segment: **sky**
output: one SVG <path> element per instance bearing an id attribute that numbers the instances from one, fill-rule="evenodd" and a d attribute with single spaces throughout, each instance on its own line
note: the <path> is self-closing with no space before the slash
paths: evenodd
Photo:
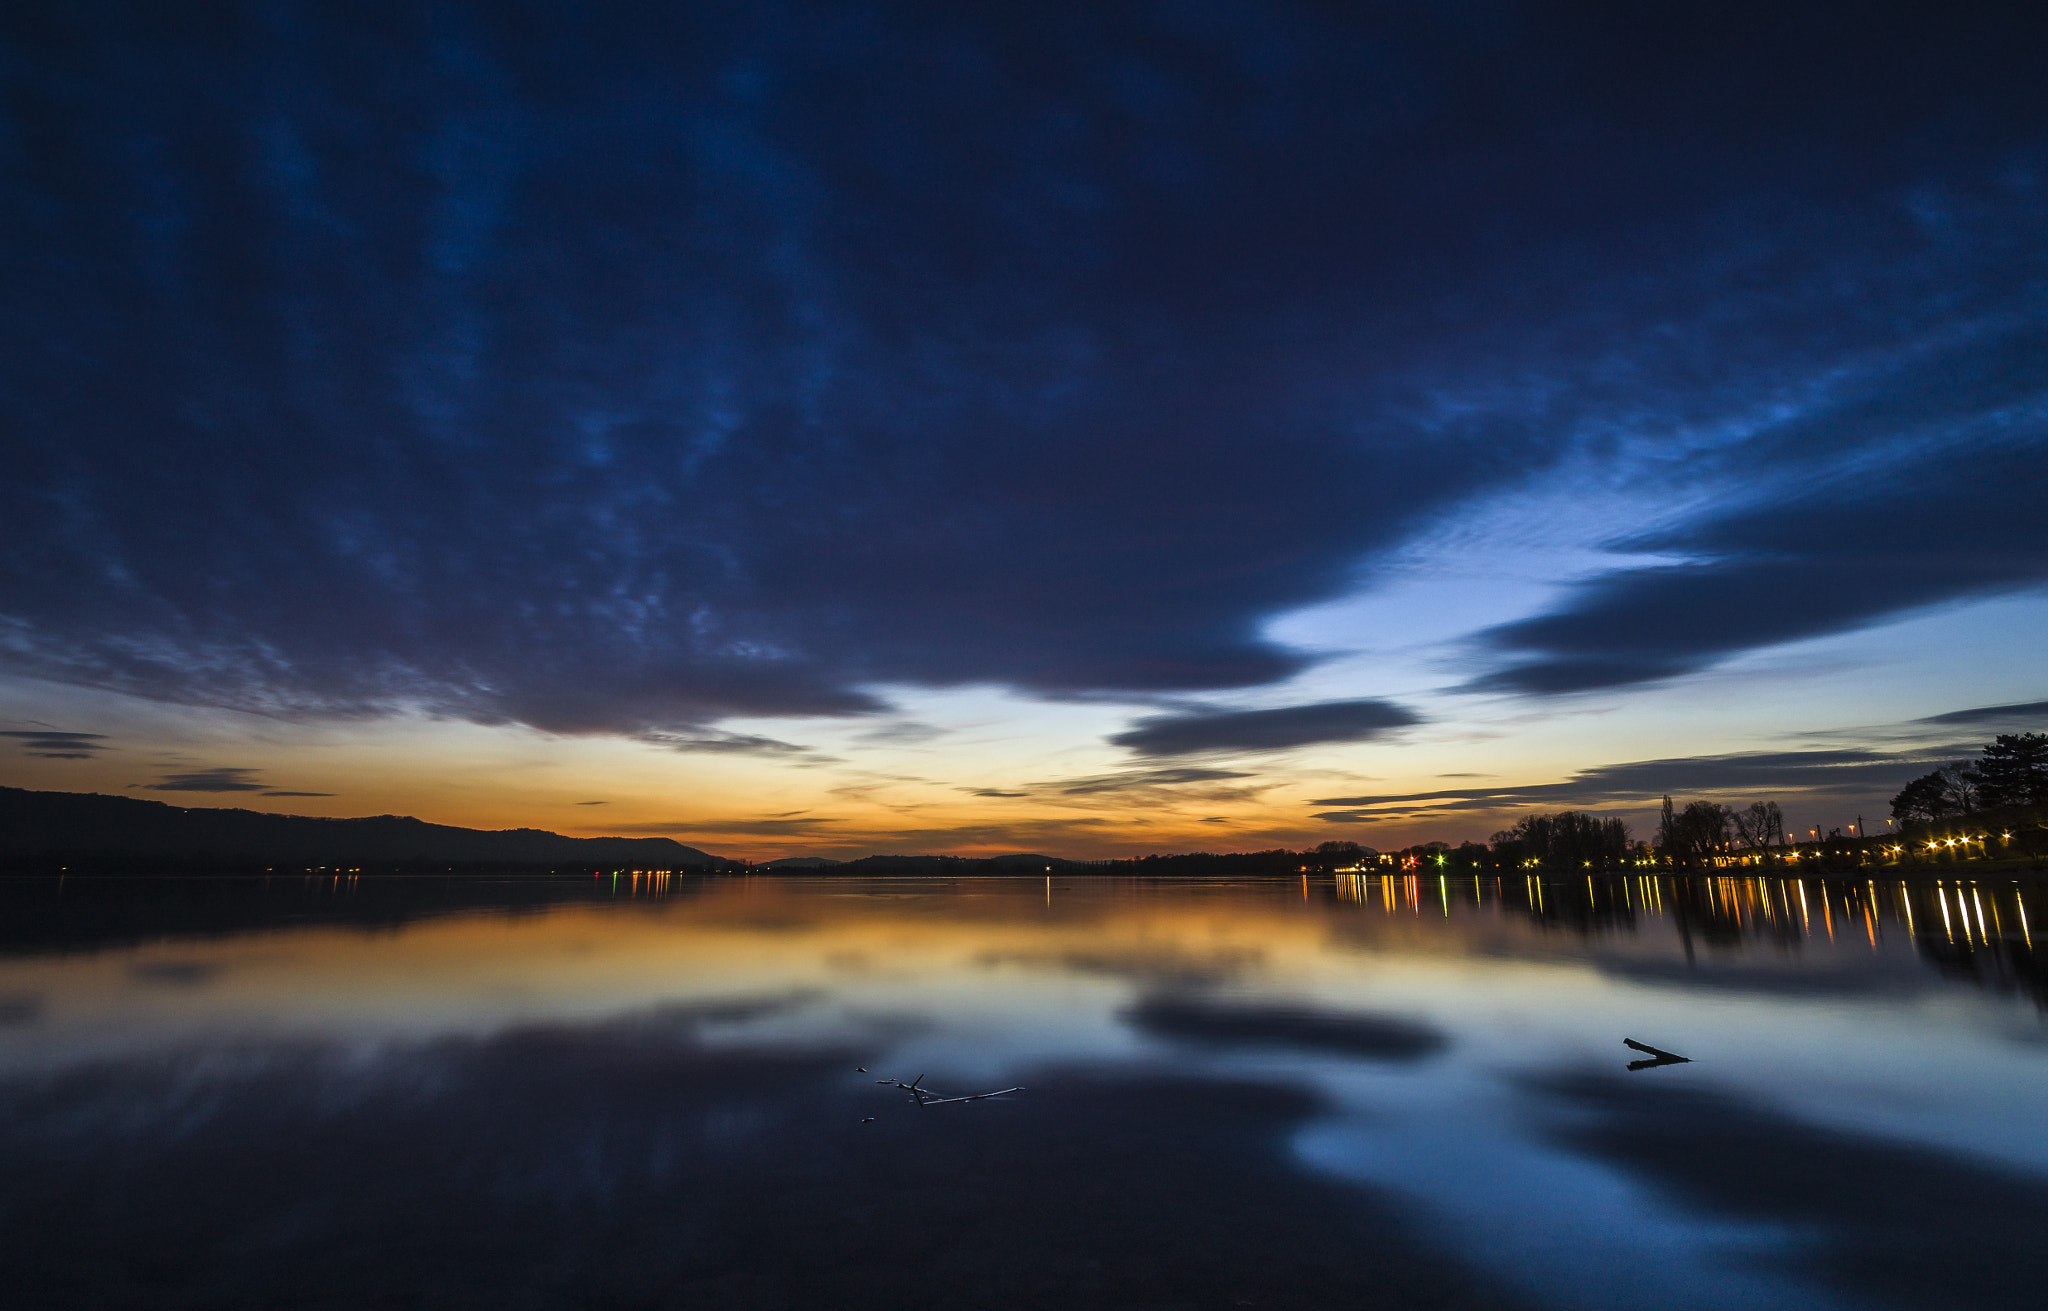
<path id="1" fill-rule="evenodd" d="M 1872 826 L 1909 778 L 2048 718 L 2048 13 L 2030 5 L 1357 3 L 584 5 L 67 3 L 0 12 L 0 783 L 317 815 L 404 813 L 447 824 L 673 837 L 727 856 L 1036 851 L 1075 857 L 1484 838 L 1524 814 L 1582 807 L 1649 831 L 1658 798 L 1778 799 L 1794 829 Z"/>

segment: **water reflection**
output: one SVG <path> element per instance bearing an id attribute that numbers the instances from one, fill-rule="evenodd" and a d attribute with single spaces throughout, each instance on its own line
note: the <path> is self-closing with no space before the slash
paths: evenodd
<path id="1" fill-rule="evenodd" d="M 2048 1131 L 2036 1109 L 2048 1058 L 2032 883 L 1345 874 L 1273 881 L 704 879 L 622 873 L 584 880 L 22 881 L 0 888 L 0 1256 L 33 1303 L 54 1305 L 987 1306 L 2012 1306 L 2048 1273 L 2026 1236 L 2048 1220 Z M 921 1075 L 949 1092 L 1025 1086 L 1015 1097 L 918 1109 L 873 1080 Z M 1940 1253 L 1978 1235 L 2005 1254 L 1958 1273 Z M 1692 1059 L 1629 1074 L 1624 1036 Z"/>
<path id="2" fill-rule="evenodd" d="M 1758 943 L 1795 949 L 1818 937 L 1830 943 L 1864 941 L 1875 954 L 1890 935 L 1910 943 L 1918 954 L 1955 980 L 2028 995 L 2036 1006 L 2048 1011 L 2048 969 L 2034 952 L 2029 905 L 2041 895 L 2033 882 L 1956 880 L 1900 881 L 1658 876 L 1549 879 L 1533 876 L 1409 876 L 1338 874 L 1331 877 L 1332 899 L 1392 916 L 1496 910 L 1588 936 L 1674 930 L 1689 961 L 1700 948 L 1736 950 Z"/>

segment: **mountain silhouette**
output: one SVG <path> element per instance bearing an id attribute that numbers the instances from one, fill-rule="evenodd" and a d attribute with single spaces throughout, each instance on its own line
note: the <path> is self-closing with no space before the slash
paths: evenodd
<path id="1" fill-rule="evenodd" d="M 179 807 L 160 802 L 93 793 L 43 792 L 0 786 L 0 859 L 97 858 L 264 860 L 297 864 L 542 863 L 615 864 L 658 869 L 722 864 L 722 859 L 667 838 L 570 837 L 535 829 L 485 831 L 428 823 L 412 817 L 388 815 L 358 818 L 329 818 L 270 814 L 234 808 Z"/>

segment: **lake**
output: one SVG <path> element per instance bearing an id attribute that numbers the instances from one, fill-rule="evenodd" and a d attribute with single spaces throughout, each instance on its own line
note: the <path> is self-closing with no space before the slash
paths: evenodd
<path id="1" fill-rule="evenodd" d="M 588 879 L 20 879 L 0 882 L 0 1251 L 12 1305 L 42 1307 L 938 1308 L 1019 1307 L 2013 1307 L 2039 1304 L 2048 1274 L 2048 976 L 2030 934 L 2048 912 L 2048 884 L 1746 878 L 1459 878 L 1416 872 L 1234 881 L 617 876 Z M 884 1079 L 960 1097 L 1021 1085 L 1002 1097 L 927 1105 Z M 1691 1059 L 1657 1065 L 1624 1038 Z"/>

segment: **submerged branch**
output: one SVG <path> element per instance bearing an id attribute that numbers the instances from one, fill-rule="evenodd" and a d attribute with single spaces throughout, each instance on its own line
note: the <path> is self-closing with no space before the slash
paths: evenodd
<path id="1" fill-rule="evenodd" d="M 928 1101 L 922 1101 L 920 1105 L 934 1105 L 983 1100 L 1013 1092 L 1024 1091 L 1023 1087 L 1019 1086 L 985 1093 L 949 1098 L 934 1098 Z"/>
<path id="2" fill-rule="evenodd" d="M 876 1080 L 878 1084 L 888 1085 L 907 1092 L 920 1107 L 931 1105 L 950 1104 L 983 1100 L 1025 1090 L 1022 1085 L 984 1093 L 953 1097 L 941 1097 L 936 1093 L 920 1086 L 925 1075 L 921 1074 L 914 1080 L 906 1084 L 899 1079 Z"/>

